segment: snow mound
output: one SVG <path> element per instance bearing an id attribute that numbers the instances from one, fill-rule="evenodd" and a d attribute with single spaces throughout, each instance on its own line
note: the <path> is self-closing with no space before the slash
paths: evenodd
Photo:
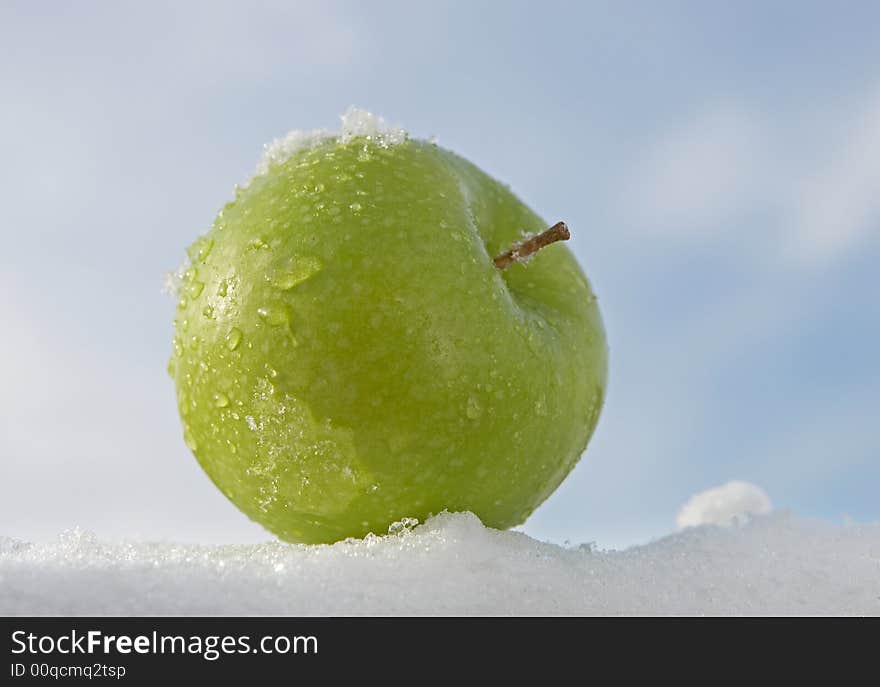
<path id="1" fill-rule="evenodd" d="M 407 132 L 401 128 L 389 125 L 384 119 L 365 110 L 350 106 L 341 117 L 341 131 L 335 132 L 324 129 L 318 129 L 307 132 L 294 130 L 264 146 L 264 153 L 257 166 L 256 175 L 258 176 L 267 172 L 273 165 L 282 163 L 301 150 L 313 147 L 329 139 L 336 139 L 345 144 L 359 137 L 363 137 L 383 147 L 398 145 L 406 140 Z"/>
<path id="2" fill-rule="evenodd" d="M 388 147 L 401 144 L 407 139 L 407 133 L 404 129 L 388 124 L 384 119 L 365 110 L 350 106 L 341 117 L 341 130 L 339 138 L 341 143 L 348 143 L 358 137 L 368 138 L 382 147 Z"/>
<path id="3" fill-rule="evenodd" d="M 756 485 L 741 481 L 731 481 L 721 486 L 703 491 L 691 497 L 679 511 L 675 522 L 679 528 L 683 528 L 709 524 L 727 526 L 740 522 L 744 522 L 754 515 L 763 515 L 772 511 L 772 504 L 766 492 Z"/>
<path id="4" fill-rule="evenodd" d="M 784 513 L 753 518 L 747 524 L 729 528 L 699 526 L 646 545 L 619 551 L 599 551 L 590 546 L 567 548 L 536 541 L 524 534 L 486 529 L 473 514 L 443 514 L 414 529 L 411 522 L 399 524 L 389 535 L 322 546 L 290 545 L 275 542 L 249 546 L 196 546 L 161 543 L 107 543 L 77 529 L 63 535 L 54 543 L 41 545 L 0 538 L 0 615 L 189 615 L 303 615 L 690 614 L 833 614 L 880 615 L 880 524 L 833 524 L 803 520 Z"/>

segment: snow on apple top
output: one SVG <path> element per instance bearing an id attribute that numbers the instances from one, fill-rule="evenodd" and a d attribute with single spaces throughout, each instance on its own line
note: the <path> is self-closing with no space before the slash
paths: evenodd
<path id="1" fill-rule="evenodd" d="M 272 165 L 282 163 L 299 151 L 313 147 L 325 141 L 335 139 L 342 143 L 347 143 L 358 137 L 364 137 L 384 148 L 403 143 L 409 135 L 403 128 L 390 125 L 383 118 L 365 110 L 350 105 L 341 118 L 341 126 L 339 131 L 335 132 L 325 129 L 316 129 L 309 132 L 294 130 L 264 146 L 264 151 L 253 176 L 249 177 L 242 185 L 236 185 L 236 189 L 247 187 L 254 177 L 267 173 Z M 178 297 L 184 272 L 190 267 L 190 261 L 186 256 L 178 270 L 164 274 L 163 292 Z"/>
<path id="2" fill-rule="evenodd" d="M 350 106 L 341 117 L 341 129 L 337 132 L 319 128 L 310 132 L 294 130 L 264 146 L 264 152 L 256 168 L 256 176 L 266 173 L 272 165 L 282 163 L 301 150 L 313 147 L 329 139 L 335 139 L 342 143 L 347 143 L 358 137 L 364 137 L 383 147 L 388 147 L 402 143 L 407 139 L 408 133 L 401 128 L 389 125 L 384 119 L 365 110 Z"/>

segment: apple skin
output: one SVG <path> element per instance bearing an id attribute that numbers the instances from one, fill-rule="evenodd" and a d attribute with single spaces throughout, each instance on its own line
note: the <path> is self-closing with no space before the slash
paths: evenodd
<path id="1" fill-rule="evenodd" d="M 538 232 L 549 226 L 506 188 L 466 160 L 431 143 L 410 139 L 389 147 L 362 136 L 344 143 L 333 138 L 302 149 L 254 178 L 220 212 L 212 228 L 189 248 L 191 265 L 183 274 L 169 371 L 175 382 L 185 441 L 214 483 L 245 514 L 288 542 L 322 543 L 378 532 L 407 516 L 422 520 L 442 510 L 474 512 L 488 527 L 505 528 L 522 523 L 556 488 L 580 458 L 597 423 L 606 389 L 607 345 L 595 295 L 572 253 L 561 243 L 543 248 L 530 262 L 499 271 L 491 260 L 527 232 Z"/>

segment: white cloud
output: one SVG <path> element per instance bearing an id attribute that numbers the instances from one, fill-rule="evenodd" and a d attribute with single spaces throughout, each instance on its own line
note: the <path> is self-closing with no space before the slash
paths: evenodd
<path id="1" fill-rule="evenodd" d="M 880 93 L 858 111 L 852 121 L 840 123 L 844 134 L 829 157 L 804 174 L 796 194 L 792 200 L 790 248 L 795 255 L 810 264 L 836 257 L 856 247 L 861 239 L 871 232 L 880 233 Z M 833 138 L 834 130 L 827 133 Z"/>
<path id="2" fill-rule="evenodd" d="M 747 521 L 753 515 L 769 513 L 772 509 L 772 504 L 767 494 L 759 487 L 751 483 L 740 481 L 731 481 L 721 486 L 709 489 L 692 496 L 679 510 L 675 523 L 680 529 L 708 524 L 726 526 Z"/>
<path id="3" fill-rule="evenodd" d="M 807 269 L 829 263 L 856 249 L 871 234 L 880 235 L 880 91 L 873 91 L 848 108 L 811 117 L 803 112 L 796 122 L 787 122 L 744 104 L 725 102 L 705 108 L 682 126 L 666 133 L 637 161 L 625 185 L 623 215 L 643 233 L 711 240 L 731 231 L 748 238 L 758 255 L 770 256 L 775 264 Z"/>
<path id="4" fill-rule="evenodd" d="M 756 175 L 755 171 L 767 168 L 765 132 L 761 118 L 739 106 L 725 103 L 704 111 L 682 128 L 667 135 L 638 162 L 638 168 L 628 192 L 634 201 L 632 206 L 641 227 L 669 233 L 686 234 L 711 231 L 720 217 L 734 214 L 745 206 L 755 203 L 761 192 L 766 171 Z"/>

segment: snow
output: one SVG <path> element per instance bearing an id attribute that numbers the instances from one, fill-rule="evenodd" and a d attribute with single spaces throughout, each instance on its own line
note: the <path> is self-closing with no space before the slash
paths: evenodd
<path id="1" fill-rule="evenodd" d="M 341 117 L 341 130 L 339 138 L 341 143 L 346 144 L 359 137 L 368 138 L 382 147 L 388 147 L 403 143 L 407 137 L 407 132 L 402 128 L 388 124 L 384 119 L 365 110 L 350 106 Z"/>
<path id="2" fill-rule="evenodd" d="M 709 524 L 727 526 L 748 520 L 751 516 L 766 514 L 772 510 L 772 504 L 766 492 L 754 484 L 735 480 L 714 488 L 708 489 L 691 497 L 679 511 L 676 521 L 679 528 L 683 528 Z"/>
<path id="3" fill-rule="evenodd" d="M 79 530 L 69 531 L 51 544 L 28 544 L 0 537 L 0 615 L 255 614 L 283 615 L 634 614 L 835 614 L 880 615 L 880 525 L 810 521 L 785 513 L 751 517 L 748 522 L 727 527 L 708 525 L 693 527 L 654 542 L 620 551 L 600 551 L 589 545 L 565 547 L 539 542 L 522 533 L 487 529 L 473 515 L 444 513 L 417 527 L 411 522 L 398 523 L 389 534 L 323 546 L 288 545 L 276 542 L 245 546 L 199 546 L 164 543 L 104 542 Z"/>
<path id="4" fill-rule="evenodd" d="M 176 270 L 166 272 L 163 277 L 162 292 L 176 299 L 179 297 L 186 271 L 190 269 L 192 265 L 190 258 L 186 255 L 183 260 Z"/>
<path id="5" fill-rule="evenodd" d="M 359 137 L 363 137 L 382 147 L 397 145 L 405 141 L 408 133 L 399 127 L 389 125 L 383 118 L 360 108 L 350 106 L 341 117 L 341 127 L 337 133 L 324 129 L 318 129 L 306 132 L 294 130 L 264 146 L 264 153 L 257 166 L 256 175 L 258 176 L 267 172 L 271 166 L 282 163 L 301 150 L 311 148 L 329 139 L 336 139 L 341 143 L 346 144 Z"/>
<path id="6" fill-rule="evenodd" d="M 317 129 L 309 132 L 294 130 L 264 146 L 264 152 L 257 166 L 256 175 L 265 174 L 271 166 L 282 163 L 301 150 L 313 147 L 328 139 L 334 137 L 332 133 L 323 129 Z"/>

